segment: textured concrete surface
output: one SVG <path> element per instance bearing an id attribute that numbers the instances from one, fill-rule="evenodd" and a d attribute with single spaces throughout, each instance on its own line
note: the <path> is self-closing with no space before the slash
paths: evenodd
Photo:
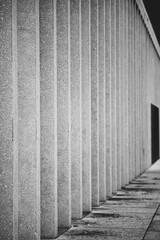
<path id="1" fill-rule="evenodd" d="M 13 168 L 13 156 L 12 127 L 13 121 L 12 104 L 12 47 L 12 20 L 11 22 L 12 15 L 11 0 L 5 1 L 1 1 L 1 6 L 0 17 L 1 21 L 0 34 L 0 80 L 1 78 L 0 85 L 0 137 L 1 135 L 0 143 L 0 214 L 0 238 L 5 239 L 11 239 L 13 236 L 13 211 L 15 211 L 15 205 L 13 208 L 13 194 L 14 188 L 17 188 L 16 184 L 13 188 L 13 174 L 14 170 L 16 170 L 15 173 L 16 175 L 18 170 Z M 14 212 L 16 217 L 17 212 Z"/>
<path id="2" fill-rule="evenodd" d="M 70 3 L 70 28 L 71 26 L 70 35 L 70 44 L 71 50 L 70 54 L 71 80 L 71 133 L 71 194 L 72 192 L 71 199 L 71 204 L 72 218 L 82 218 L 82 165 L 81 142 L 81 87 L 81 77 L 80 46 L 80 10 L 81 12 L 79 1 L 71 0 Z"/>
<path id="3" fill-rule="evenodd" d="M 116 106 L 116 63 L 116 2 L 113 0 L 111 0 L 111 116 L 112 126 L 111 130 L 112 140 L 112 192 L 114 192 L 115 193 L 117 189 L 117 148 L 116 142 L 117 144 L 117 135 L 116 131 L 117 127 L 116 122 L 116 113 L 117 115 Z"/>
<path id="4" fill-rule="evenodd" d="M 99 21 L 98 25 L 99 39 L 98 50 L 99 48 L 98 57 L 98 64 L 99 70 L 98 68 L 99 92 L 99 173 L 100 171 L 99 178 L 99 193 L 100 201 L 102 201 L 106 200 L 106 152 L 105 125 L 105 37 L 104 25 L 105 23 L 105 8 L 104 6 L 105 2 L 104 0 L 100 0 L 98 3 L 98 15 Z"/>
<path id="5" fill-rule="evenodd" d="M 57 235 L 57 220 L 58 222 L 57 213 L 57 128 L 57 119 L 56 96 L 57 92 L 56 83 L 56 68 L 55 57 L 56 45 L 55 26 L 55 22 L 52 20 L 55 16 L 55 5 L 50 1 L 45 2 L 44 0 L 40 0 L 40 42 L 41 64 L 41 79 L 40 83 L 41 89 L 41 110 L 40 108 L 41 116 L 41 235 L 44 237 L 53 237 Z"/>
<path id="6" fill-rule="evenodd" d="M 17 54 L 18 64 L 17 68 L 18 78 L 18 174 L 18 226 L 18 239 L 30 239 L 34 240 L 39 239 L 40 235 L 40 128 L 39 124 L 40 120 L 40 101 L 39 96 L 40 92 L 39 85 L 39 26 L 36 20 L 39 16 L 37 5 L 32 1 L 23 1 L 17 0 Z"/>
<path id="7" fill-rule="evenodd" d="M 82 12 L 81 19 L 82 24 L 81 25 L 81 48 L 82 46 L 81 56 L 82 72 L 81 70 L 82 78 L 82 171 L 83 201 L 83 211 L 87 212 L 91 211 L 92 202 L 91 189 L 91 89 L 90 68 L 90 1 L 88 0 L 82 0 L 81 5 Z"/>
<path id="8" fill-rule="evenodd" d="M 126 240 L 130 239 L 133 240 L 142 240 L 144 236 L 146 240 L 155 239 L 159 239 L 160 233 L 159 225 L 160 223 L 160 212 L 159 208 L 160 202 L 159 203 L 160 193 L 160 177 L 157 175 L 160 174 L 160 159 L 156 164 L 143 174 L 119 191 L 112 197 L 98 207 L 93 207 L 92 212 L 82 219 L 72 222 L 72 227 L 67 231 L 56 239 L 61 240 L 69 240 L 76 239 L 91 240 L 95 239 L 102 240 L 100 239 L 117 240 L 121 239 Z"/>
<path id="9" fill-rule="evenodd" d="M 68 14 L 69 2 L 61 0 L 57 2 L 57 62 L 57 141 L 58 147 L 57 145 L 58 153 L 57 152 L 58 160 L 58 225 L 61 227 L 69 227 L 71 223 L 71 169 L 70 146 L 70 134 L 71 130 L 70 121 L 70 81 L 69 54 L 68 47 L 70 36 L 68 32 Z"/>
<path id="10" fill-rule="evenodd" d="M 106 129 L 105 127 L 106 135 L 106 194 L 107 196 L 111 196 L 112 192 L 112 145 L 112 139 L 111 128 L 112 124 L 111 117 L 111 27 L 110 29 L 111 23 L 111 2 L 109 1 L 105 1 L 105 79 L 106 77 L 105 86 L 105 121 Z"/>
<path id="11" fill-rule="evenodd" d="M 91 151 L 92 171 L 92 205 L 97 206 L 99 205 L 99 93 L 98 95 L 99 91 L 98 70 L 98 20 L 98 11 L 97 13 L 98 2 L 97 0 L 93 0 L 92 2 L 91 0 Z"/>

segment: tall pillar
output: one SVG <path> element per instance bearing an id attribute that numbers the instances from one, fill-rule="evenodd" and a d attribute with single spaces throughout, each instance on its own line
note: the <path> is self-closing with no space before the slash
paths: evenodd
<path id="1" fill-rule="evenodd" d="M 132 50 L 131 46 L 132 40 L 132 33 L 131 16 L 131 9 L 132 5 L 131 0 L 129 0 L 128 5 L 128 126 L 129 130 L 128 135 L 128 145 L 129 169 L 129 181 L 133 180 L 132 179 L 132 173 L 133 169 L 132 160 L 132 126 L 131 127 L 132 109 L 131 104 L 132 98 L 132 86 L 131 88 L 132 80 L 132 63 L 131 59 L 132 55 Z"/>
<path id="2" fill-rule="evenodd" d="M 81 58 L 80 60 L 81 52 L 81 13 L 81 1 L 77 0 L 70 0 L 70 70 L 71 80 L 70 84 L 71 98 L 71 193 L 72 199 L 71 204 L 72 214 L 72 218 L 82 218 L 82 150 L 81 143 L 82 139 L 81 132 L 81 78 Z"/>
<path id="3" fill-rule="evenodd" d="M 99 57 L 98 55 L 99 61 L 98 59 L 99 65 L 99 74 L 98 72 L 99 78 L 99 187 L 100 201 L 105 201 L 106 197 L 106 149 L 105 128 L 105 14 L 105 1 L 103 0 L 99 0 L 98 7 L 98 15 L 99 20 L 98 21 L 98 27 L 99 47 L 98 45 L 99 51 Z"/>
<path id="4" fill-rule="evenodd" d="M 57 151 L 58 159 L 58 219 L 58 223 L 59 227 L 69 227 L 71 224 L 71 125 L 70 116 L 71 112 L 70 97 L 71 92 L 70 85 L 70 63 L 69 61 L 70 57 L 69 53 L 70 45 L 70 32 L 69 28 L 70 16 L 70 6 L 69 1 L 58 0 L 57 3 L 57 141 L 58 153 Z"/>
<path id="5" fill-rule="evenodd" d="M 117 149 L 116 151 L 117 146 L 116 129 L 116 2 L 113 0 L 111 0 L 111 110 L 112 126 L 111 130 L 112 138 L 112 192 L 116 192 L 117 188 Z"/>
<path id="6" fill-rule="evenodd" d="M 133 168 L 134 170 L 133 175 L 134 173 L 133 178 L 136 177 L 136 110 L 135 103 L 136 99 L 135 95 L 136 91 L 135 85 L 136 81 L 136 63 L 135 56 L 136 36 L 135 32 L 136 26 L 134 18 L 135 20 L 135 4 L 133 0 L 132 17 L 132 23 L 134 27 L 133 28 L 133 82 L 132 80 L 133 84 L 133 105 L 132 103 L 133 109 L 133 117 L 132 121 L 133 127 Z"/>
<path id="7" fill-rule="evenodd" d="M 39 1 L 25 1 L 17 0 L 17 63 L 18 77 L 17 81 L 18 85 L 18 184 L 18 225 L 18 239 L 40 239 L 40 73 L 39 50 Z"/>
<path id="8" fill-rule="evenodd" d="M 91 211 L 92 204 L 91 189 L 91 90 L 90 67 L 90 47 L 91 49 L 90 42 L 90 0 L 81 0 L 81 67 L 82 81 L 81 85 L 82 91 L 82 183 L 83 193 L 82 191 L 83 199 L 83 212 L 87 212 Z"/>
<path id="9" fill-rule="evenodd" d="M 17 238 L 18 234 L 18 198 L 17 194 L 18 186 L 18 156 L 17 145 L 18 147 L 17 138 L 17 122 L 18 118 L 17 113 L 17 73 L 16 69 L 17 65 L 16 42 L 16 27 L 12 30 L 12 23 L 13 27 L 16 22 L 16 18 L 12 18 L 12 11 L 16 14 L 16 1 L 12 7 L 12 0 L 1 1 L 0 14 L 1 19 L 0 38 L 1 43 L 0 46 L 0 51 L 1 55 L 0 62 L 0 99 L 1 103 L 0 108 L 0 114 L 1 118 L 0 123 L 0 133 L 1 137 L 0 152 L 0 200 L 0 238 L 5 240 L 10 239 Z M 13 53 L 13 58 L 14 62 L 12 67 L 12 51 Z"/>
<path id="10" fill-rule="evenodd" d="M 56 1 L 49 0 L 50 1 L 40 0 L 40 52 L 41 56 L 40 63 L 41 68 L 40 75 L 41 78 L 40 83 L 40 99 L 41 107 L 40 105 L 41 119 L 41 237 L 45 238 L 46 237 L 51 238 L 56 237 L 57 233 L 58 224 L 57 209 L 57 72 L 56 43 Z"/>
<path id="11" fill-rule="evenodd" d="M 96 0 L 92 0 L 91 3 L 91 150 L 92 170 L 92 202 L 93 206 L 98 206 L 99 204 L 99 94 L 98 69 L 98 1 Z"/>
<path id="12" fill-rule="evenodd" d="M 125 28 L 124 19 L 124 0 L 121 1 L 121 6 L 120 23 L 120 42 L 121 50 L 120 54 L 121 58 L 121 76 L 120 74 L 121 82 L 121 134 L 121 146 L 122 150 L 121 159 L 121 186 L 124 186 L 125 184 L 125 129 L 125 97 L 124 99 L 125 93 L 125 71 L 124 73 L 125 66 L 124 61 L 125 63 L 125 58 L 124 51 L 125 47 L 124 40 L 124 26 Z"/>
<path id="13" fill-rule="evenodd" d="M 106 195 L 111 197 L 112 193 L 112 137 L 111 130 L 112 126 L 111 115 L 111 2 L 112 1 L 109 0 L 105 1 L 105 123 L 106 127 L 105 128 L 106 132 L 105 136 L 106 142 Z"/>
<path id="14" fill-rule="evenodd" d="M 120 189 L 121 187 L 121 91 L 120 72 L 120 47 L 121 49 L 120 42 L 120 11 L 121 5 L 120 0 L 119 0 L 117 1 L 116 2 L 116 109 L 117 113 L 116 118 L 117 126 L 116 130 L 117 138 L 117 189 Z"/>
<path id="15" fill-rule="evenodd" d="M 125 147 L 126 145 L 125 150 L 125 183 L 128 184 L 129 182 L 129 140 L 128 142 L 129 136 L 128 119 L 128 80 L 129 82 L 128 73 L 128 39 L 128 0 L 127 1 L 125 0 L 125 34 L 125 68 Z"/>

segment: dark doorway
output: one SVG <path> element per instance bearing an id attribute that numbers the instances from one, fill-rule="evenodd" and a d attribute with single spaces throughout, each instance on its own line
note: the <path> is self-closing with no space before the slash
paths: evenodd
<path id="1" fill-rule="evenodd" d="M 159 158 L 159 108 L 151 104 L 151 142 L 152 160 L 152 164 L 156 162 Z"/>

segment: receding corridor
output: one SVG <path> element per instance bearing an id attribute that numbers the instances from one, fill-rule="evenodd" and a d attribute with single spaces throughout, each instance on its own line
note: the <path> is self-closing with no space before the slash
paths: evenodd
<path id="1" fill-rule="evenodd" d="M 79 240 L 91 240 L 95 239 L 102 240 L 121 240 L 119 239 L 128 240 L 156 240 L 160 239 L 160 194 L 160 159 L 151 167 L 144 173 L 131 182 L 129 185 L 127 185 L 120 191 L 110 199 L 103 203 L 98 207 L 92 209 L 92 212 L 81 220 L 73 221 L 71 228 L 63 234 L 56 239 L 61 240 L 70 240 L 74 239 Z"/>
<path id="2" fill-rule="evenodd" d="M 32 240 L 51 239 L 66 240 L 107 239 L 138 240 L 143 238 L 160 202 L 160 180 L 149 172 L 140 177 L 148 168 L 160 158 L 159 126 L 160 122 L 159 114 L 160 104 L 160 47 L 142 0 L 0 0 L 0 7 L 0 240 Z M 152 240 L 158 239 L 151 236 Z"/>

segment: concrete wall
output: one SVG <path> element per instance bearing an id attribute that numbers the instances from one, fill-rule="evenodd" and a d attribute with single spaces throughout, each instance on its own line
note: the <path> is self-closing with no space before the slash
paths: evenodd
<path id="1" fill-rule="evenodd" d="M 146 14 L 142 1 L 126 0 L 47 0 L 2 0 L 0 6 L 0 103 L 0 239 L 6 240 L 10 239 L 37 240 L 41 238 L 53 238 L 57 236 L 58 229 L 70 227 L 72 218 L 81 218 L 83 213 L 91 211 L 92 206 L 97 206 L 151 165 L 151 103 L 160 108 L 160 51 L 153 31 Z"/>

